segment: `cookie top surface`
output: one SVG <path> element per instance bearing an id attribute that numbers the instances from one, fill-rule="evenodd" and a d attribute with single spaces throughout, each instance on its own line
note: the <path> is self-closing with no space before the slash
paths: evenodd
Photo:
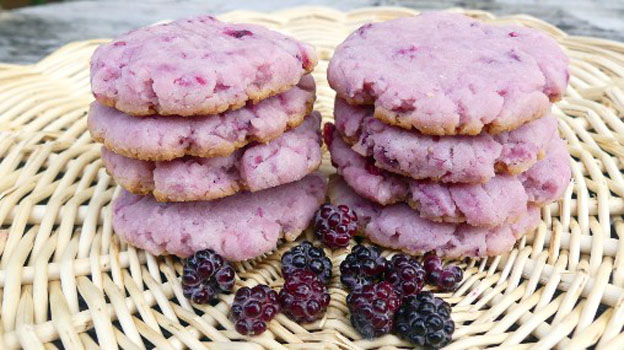
<path id="1" fill-rule="evenodd" d="M 183 201 L 212 200 L 229 196 L 241 191 L 250 191 L 254 192 L 300 180 L 320 166 L 322 156 L 320 144 L 320 114 L 314 112 L 298 127 L 285 133 L 276 139 L 266 144 L 260 143 L 249 145 L 225 157 L 204 158 L 188 156 L 167 161 L 145 161 L 125 157 L 102 147 L 102 160 L 107 170 L 119 185 L 136 194 L 152 194 L 158 201 L 177 202 Z"/>
<path id="2" fill-rule="evenodd" d="M 542 158 L 549 143 L 557 133 L 557 120 L 550 115 L 530 122 L 515 130 L 494 135 L 483 133 L 473 136 L 434 136 L 385 124 L 374 118 L 371 106 L 352 106 L 337 98 L 334 113 L 337 130 L 352 147 L 354 151 L 365 157 L 372 157 L 375 161 L 375 165 L 389 171 L 416 179 L 434 179 L 441 182 L 452 183 L 485 183 L 498 173 L 517 174 L 525 171 Z"/>
<path id="3" fill-rule="evenodd" d="M 554 39 L 536 30 L 518 26 L 499 26 L 480 22 L 462 15 L 444 12 L 431 12 L 416 16 L 363 25 L 337 47 L 328 68 L 329 83 L 339 96 L 354 104 L 374 104 L 376 117 L 388 123 L 434 135 L 478 134 L 483 131 L 498 133 L 516 128 L 530 120 L 541 117 L 548 112 L 550 102 L 561 99 L 569 79 L 568 59 Z"/>
<path id="4" fill-rule="evenodd" d="M 88 127 L 94 140 L 105 144 L 109 149 L 124 156 L 143 160 L 164 161 L 188 155 L 200 157 L 224 157 L 253 141 L 264 143 L 269 142 L 283 134 L 286 130 L 298 126 L 311 110 L 315 97 L 315 88 L 314 79 L 306 74 L 297 85 L 284 92 L 266 99 L 254 105 L 250 104 L 240 109 L 219 114 L 188 117 L 164 117 L 156 115 L 141 117 L 134 117 L 106 106 L 96 101 L 90 107 L 88 118 Z"/>
<path id="5" fill-rule="evenodd" d="M 230 261 L 239 261 L 254 258 L 275 249 L 279 238 L 284 237 L 291 242 L 307 227 L 326 195 L 326 179 L 316 172 L 299 181 L 254 193 L 246 192 L 213 201 L 199 201 L 179 203 L 159 203 L 151 196 L 139 196 L 123 190 L 113 203 L 112 224 L 115 232 L 132 245 L 145 249 L 154 255 L 173 254 L 182 257 L 186 257 L 199 250 L 210 248 Z"/>
<path id="6" fill-rule="evenodd" d="M 145 27 L 129 32 L 98 48 L 91 58 L 91 85 L 94 96 L 101 103 L 132 115 L 147 115 L 154 114 L 187 116 L 201 114 L 213 114 L 242 107 L 248 99 L 254 102 L 286 90 L 295 84 L 317 64 L 317 57 L 313 48 L 292 38 L 258 25 L 225 23 L 210 16 L 200 16 L 162 24 Z"/>

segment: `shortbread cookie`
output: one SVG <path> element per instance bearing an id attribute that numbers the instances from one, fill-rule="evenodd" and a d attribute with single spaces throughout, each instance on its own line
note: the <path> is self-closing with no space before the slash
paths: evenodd
<path id="1" fill-rule="evenodd" d="M 104 143 L 108 149 L 127 157 L 144 160 L 157 161 L 171 160 L 187 155 L 202 157 L 221 157 L 228 156 L 237 149 L 255 141 L 265 143 L 277 138 L 288 129 L 296 127 L 311 110 L 315 97 L 315 85 L 313 77 L 307 75 L 294 87 L 278 95 L 266 99 L 255 105 L 251 105 L 234 111 L 228 111 L 221 114 L 189 117 L 164 117 L 155 115 L 137 118 L 96 102 L 92 103 L 88 117 L 88 127 L 94 140 Z"/>
<path id="2" fill-rule="evenodd" d="M 94 96 L 101 103 L 132 115 L 149 115 L 154 114 L 187 116 L 222 113 L 227 110 L 243 107 L 247 101 L 258 102 L 263 99 L 287 90 L 298 82 L 302 76 L 312 71 L 317 62 L 317 57 L 313 48 L 292 38 L 258 25 L 226 23 L 209 16 L 200 16 L 162 24 L 145 27 L 129 32 L 98 48 L 91 58 L 91 85 Z"/>
<path id="3" fill-rule="evenodd" d="M 484 133 L 474 136 L 432 136 L 387 125 L 372 117 L 372 108 L 349 105 L 342 100 L 336 99 L 334 115 L 337 129 L 357 153 L 374 159 L 377 167 L 416 179 L 434 179 L 441 182 L 458 183 L 485 183 L 498 173 L 517 174 L 525 171 L 544 156 L 544 151 L 557 133 L 557 120 L 553 117 L 549 116 L 530 122 L 515 130 L 495 135 Z"/>
<path id="4" fill-rule="evenodd" d="M 423 219 L 419 214 L 406 204 L 401 203 L 388 206 L 382 206 L 359 196 L 338 176 L 330 178 L 329 191 L 330 202 L 335 205 L 347 205 L 357 213 L 363 234 L 373 242 L 385 247 L 402 250 L 412 254 L 421 254 L 434 250 L 440 255 L 448 258 L 492 256 L 499 255 L 512 249 L 516 241 L 524 235 L 533 231 L 538 225 L 540 218 L 540 213 L 537 207 L 529 206 L 514 224 L 504 224 L 493 228 L 477 227 L 466 224 L 441 223 Z"/>
<path id="5" fill-rule="evenodd" d="M 152 194 L 159 201 L 182 201 L 211 200 L 226 197 L 245 190 L 254 192 L 299 180 L 317 169 L 321 164 L 320 115 L 315 112 L 306 118 L 303 124 L 267 144 L 254 144 L 238 150 L 226 157 L 204 158 L 189 156 L 168 161 L 156 162 L 139 160 L 125 157 L 102 147 L 102 157 L 105 167 L 118 184 L 134 194 Z"/>
<path id="6" fill-rule="evenodd" d="M 382 205 L 389 205 L 401 202 L 405 202 L 418 211 L 421 217 L 437 222 L 464 222 L 474 226 L 494 227 L 514 221 L 524 214 L 528 203 L 539 206 L 547 204 L 560 198 L 570 181 L 569 155 L 563 141 L 558 138 L 550 143 L 546 157 L 537 163 L 525 173 L 518 175 L 497 175 L 484 184 L 453 184 L 441 183 L 428 180 L 416 180 L 391 173 L 378 168 L 369 160 L 352 151 L 335 131 L 333 140 L 328 143 L 332 162 L 343 179 L 357 194 Z"/>
<path id="7" fill-rule="evenodd" d="M 328 81 L 338 95 L 353 104 L 373 104 L 375 117 L 387 123 L 433 135 L 476 135 L 484 131 L 493 134 L 512 130 L 529 121 L 545 116 L 550 108 L 550 103 L 561 98 L 569 80 L 568 59 L 554 39 L 537 30 L 518 26 L 501 26 L 484 23 L 462 15 L 446 12 L 431 12 L 416 16 L 363 25 L 337 47 L 328 68 Z"/>
<path id="8" fill-rule="evenodd" d="M 124 191 L 114 200 L 112 223 L 115 232 L 130 244 L 146 250 L 155 255 L 170 254 L 186 257 L 197 251 L 210 248 L 231 262 L 254 258 L 275 249 L 280 238 L 292 241 L 306 228 L 326 196 L 326 179 L 318 174 L 312 174 L 299 181 L 254 193 L 240 193 L 220 200 L 177 203 L 160 203 L 150 196 L 140 196 Z"/>

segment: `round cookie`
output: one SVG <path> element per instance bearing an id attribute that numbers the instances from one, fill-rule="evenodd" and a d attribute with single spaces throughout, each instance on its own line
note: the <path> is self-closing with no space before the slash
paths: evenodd
<path id="1" fill-rule="evenodd" d="M 280 136 L 283 132 L 300 124 L 305 116 L 311 112 L 315 97 L 315 82 L 311 75 L 305 75 L 296 86 L 278 95 L 263 100 L 257 104 L 219 114 L 188 117 L 164 117 L 156 115 L 141 117 L 134 117 L 106 106 L 96 101 L 91 104 L 88 116 L 88 128 L 94 140 L 105 144 L 107 148 L 120 155 L 141 160 L 160 161 L 170 160 L 187 155 L 202 157 L 221 157 L 228 156 L 237 149 L 253 141 L 266 143 Z"/>
<path id="2" fill-rule="evenodd" d="M 480 22 L 463 15 L 445 12 L 431 12 L 416 16 L 363 25 L 337 47 L 328 67 L 328 81 L 337 94 L 352 104 L 374 104 L 374 116 L 387 123 L 433 135 L 476 135 L 484 131 L 494 134 L 514 129 L 527 122 L 547 115 L 551 102 L 561 99 L 569 80 L 568 59 L 554 39 L 536 30 L 518 26 L 499 26 Z"/>
<path id="3" fill-rule="evenodd" d="M 229 261 L 239 261 L 253 258 L 275 249 L 279 238 L 292 241 L 304 230 L 325 198 L 327 185 L 325 178 L 319 174 L 312 174 L 299 181 L 254 193 L 240 193 L 220 200 L 177 203 L 162 203 L 155 201 L 153 197 L 135 195 L 124 191 L 114 200 L 112 223 L 115 232 L 130 244 L 146 250 L 155 255 L 172 254 L 182 257 L 187 257 L 197 251 L 210 248 Z"/>
<path id="4" fill-rule="evenodd" d="M 563 141 L 558 138 L 551 142 L 545 158 L 538 162 L 528 171 L 517 176 L 507 175 L 497 175 L 484 184 L 448 184 L 425 180 L 415 180 L 388 172 L 375 167 L 370 161 L 351 150 L 335 131 L 332 139 L 326 140 L 330 150 L 332 163 L 344 180 L 357 194 L 382 205 L 389 205 L 405 201 L 424 218 L 432 221 L 457 223 L 464 222 L 473 226 L 493 227 L 512 222 L 525 213 L 527 204 L 543 205 L 560 198 L 570 181 L 569 155 Z"/>
<path id="5" fill-rule="evenodd" d="M 204 158 L 188 156 L 167 161 L 156 162 L 133 159 L 119 155 L 103 147 L 102 152 L 102 159 L 107 170 L 119 185 L 136 194 L 153 194 L 156 200 L 174 202 L 218 199 L 246 190 L 254 192 L 299 180 L 318 168 L 322 159 L 320 143 L 320 115 L 315 111 L 298 127 L 285 133 L 276 139 L 266 144 L 254 144 L 238 150 L 226 157 Z"/>
<path id="6" fill-rule="evenodd" d="M 93 94 L 100 103 L 132 115 L 149 115 L 153 114 L 185 116 L 215 114 L 244 106 L 247 101 L 256 102 L 286 90 L 295 85 L 306 74 L 312 71 L 317 62 L 317 57 L 313 48 L 292 38 L 258 25 L 226 23 L 209 16 L 200 16 L 162 24 L 145 27 L 129 32 L 98 48 L 91 58 L 91 86 Z"/>
<path id="7" fill-rule="evenodd" d="M 421 254 L 434 250 L 440 255 L 448 258 L 493 256 L 502 254 L 512 249 L 517 239 L 534 230 L 538 225 L 540 218 L 539 208 L 532 206 L 527 207 L 524 214 L 512 224 L 507 223 L 493 228 L 483 227 L 477 227 L 465 224 L 440 223 L 424 219 L 415 211 L 406 204 L 401 203 L 388 206 L 382 206 L 357 195 L 344 181 L 337 176 L 332 176 L 329 185 L 329 197 L 332 204 L 337 205 L 347 205 L 357 213 L 362 230 L 365 236 L 375 243 L 385 247 L 402 250 L 412 254 Z"/>
<path id="8" fill-rule="evenodd" d="M 555 118 L 548 116 L 528 123 L 512 131 L 494 135 L 484 133 L 474 136 L 432 136 L 387 125 L 372 117 L 372 108 L 365 106 L 353 106 L 340 99 L 336 99 L 334 113 L 337 130 L 359 155 L 373 158 L 377 167 L 416 179 L 432 179 L 449 183 L 485 183 L 498 173 L 517 174 L 525 171 L 544 156 L 544 151 L 557 132 L 557 122 Z"/>

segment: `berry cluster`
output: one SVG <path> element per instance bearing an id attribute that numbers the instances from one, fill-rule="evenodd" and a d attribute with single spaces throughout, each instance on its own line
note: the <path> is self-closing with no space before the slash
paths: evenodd
<path id="1" fill-rule="evenodd" d="M 282 274 L 285 280 L 287 279 L 294 273 L 301 270 L 308 270 L 314 273 L 323 283 L 329 283 L 332 275 L 332 264 L 329 258 L 327 257 L 322 249 L 315 247 L 309 241 L 305 241 L 283 254 L 281 259 L 282 267 Z"/>
<path id="2" fill-rule="evenodd" d="M 351 322 L 361 335 L 367 338 L 377 337 L 388 333 L 392 330 L 394 322 L 394 315 L 401 304 L 400 296 L 394 286 L 388 282 L 384 281 L 379 283 L 367 285 L 349 294 L 347 298 L 347 304 L 351 314 Z"/>
<path id="3" fill-rule="evenodd" d="M 347 302 L 353 327 L 365 338 L 377 337 L 394 331 L 398 335 L 414 344 L 435 349 L 442 347 L 449 343 L 454 329 L 454 324 L 450 317 L 451 306 L 430 292 L 421 291 L 426 281 L 445 291 L 451 291 L 456 289 L 463 276 L 461 269 L 457 266 L 443 267 L 441 259 L 433 253 L 426 254 L 422 265 L 416 258 L 403 254 L 396 254 L 389 261 L 382 256 L 378 247 L 358 244 L 352 249 L 340 266 L 341 281 L 350 291 Z"/>
<path id="4" fill-rule="evenodd" d="M 423 288 L 425 280 L 425 271 L 419 261 L 412 257 L 402 254 L 397 254 L 392 257 L 388 271 L 385 276 L 385 280 L 391 283 L 397 290 L 401 294 L 402 298 L 418 294 Z"/>
<path id="5" fill-rule="evenodd" d="M 298 322 L 313 322 L 323 316 L 330 302 L 330 297 L 327 287 L 332 275 L 332 263 L 321 248 L 315 247 L 309 241 L 305 241 L 292 248 L 282 256 L 282 274 L 285 280 L 284 285 L 279 295 L 279 299 L 283 312 L 291 319 Z"/>
<path id="6" fill-rule="evenodd" d="M 433 252 L 428 252 L 423 259 L 423 263 L 426 274 L 427 282 L 439 288 L 440 290 L 448 292 L 455 291 L 459 285 L 463 278 L 463 272 L 458 266 L 450 265 L 443 267 L 441 259 Z"/>
<path id="7" fill-rule="evenodd" d="M 353 248 L 351 252 L 340 265 L 341 281 L 349 290 L 356 290 L 368 285 L 373 284 L 382 280 L 384 275 L 388 268 L 388 261 L 382 256 L 379 248 L 374 246 L 366 246 L 359 244 Z"/>
<path id="8" fill-rule="evenodd" d="M 315 213 L 314 224 L 316 237 L 325 245 L 331 249 L 335 249 L 344 248 L 348 246 L 351 239 L 357 231 L 358 223 L 358 218 L 355 212 L 345 205 L 334 206 L 330 204 L 325 204 Z"/>
<path id="9" fill-rule="evenodd" d="M 294 273 L 287 278 L 282 289 L 279 294 L 279 301 L 283 312 L 291 319 L 297 322 L 312 322 L 322 317 L 328 306 L 331 299 L 326 286 L 313 272 L 306 270 L 301 270 Z"/>
<path id="10" fill-rule="evenodd" d="M 332 275 L 332 263 L 321 248 L 315 247 L 309 241 L 304 241 L 282 255 L 282 273 L 285 283 L 279 294 L 279 300 L 282 311 L 288 317 L 297 322 L 312 322 L 322 317 L 326 311 L 330 301 L 330 297 L 327 287 Z"/>
<path id="11" fill-rule="evenodd" d="M 229 262 L 225 261 L 220 255 L 209 249 L 199 251 L 184 261 L 182 280 L 183 293 L 185 297 L 189 298 L 194 302 L 198 304 L 208 303 L 216 299 L 219 293 L 232 291 L 235 281 L 235 271 Z"/>
<path id="12" fill-rule="evenodd" d="M 266 285 L 257 285 L 252 288 L 242 287 L 237 290 L 230 312 L 230 316 L 238 333 L 245 335 L 257 335 L 266 331 L 268 323 L 281 311 L 288 317 L 298 322 L 312 322 L 323 317 L 330 302 L 330 297 L 327 287 L 332 275 L 332 264 L 322 249 L 313 246 L 310 242 L 305 241 L 291 249 L 282 256 L 282 271 L 285 282 L 279 294 Z M 235 280 L 235 272 L 232 266 L 214 251 L 207 249 L 196 253 L 191 257 L 185 260 L 182 281 L 184 295 L 196 303 L 207 303 L 215 300 L 218 293 L 232 291 Z"/>
<path id="13" fill-rule="evenodd" d="M 404 254 L 395 255 L 389 263 L 383 255 L 378 247 L 357 244 L 340 265 L 341 281 L 351 292 L 347 298 L 347 304 L 351 313 L 352 325 L 365 337 L 370 338 L 389 333 L 393 329 L 394 315 L 400 305 L 403 297 L 419 293 L 423 286 L 425 275 L 424 270 L 417 260 Z"/>
<path id="14" fill-rule="evenodd" d="M 404 300 L 403 304 L 396 313 L 395 322 L 395 329 L 398 335 L 412 343 L 419 346 L 429 348 L 440 348 L 446 346 L 450 341 L 455 328 L 454 323 L 450 317 L 451 309 L 448 303 L 439 298 L 434 296 L 431 292 L 425 291 L 414 296 L 410 296 Z"/>
<path id="15" fill-rule="evenodd" d="M 347 302 L 352 324 L 361 335 L 367 338 L 377 337 L 393 331 L 401 337 L 416 345 L 431 349 L 437 349 L 448 344 L 454 331 L 450 305 L 427 291 L 421 291 L 426 282 L 443 291 L 455 291 L 463 278 L 463 272 L 457 265 L 444 266 L 441 259 L 433 251 L 424 256 L 422 263 L 415 258 L 404 254 L 396 254 L 388 262 L 378 247 L 357 244 L 340 265 L 340 280 L 350 291 Z M 312 322 L 321 318 L 325 313 L 330 302 L 330 297 L 327 286 L 332 276 L 332 263 L 323 250 L 309 242 L 305 240 L 282 255 L 282 274 L 285 281 L 279 294 L 266 285 L 258 285 L 252 288 L 242 287 L 236 292 L 230 315 L 237 331 L 244 335 L 259 335 L 267 329 L 267 325 L 280 311 L 295 322 Z M 215 300 L 219 293 L 230 292 L 233 288 L 236 276 L 233 266 L 213 251 L 208 249 L 196 253 L 184 261 L 182 283 L 184 295 L 196 303 L 207 303 Z M 357 214 L 344 205 L 337 207 L 327 204 L 321 207 L 315 217 L 316 236 L 331 249 L 346 247 L 357 228 Z"/>
<path id="16" fill-rule="evenodd" d="M 267 328 L 267 323 L 273 319 L 280 311 L 280 305 L 278 301 L 278 294 L 267 285 L 257 285 L 252 288 L 246 287 L 242 287 L 236 292 L 233 304 L 231 308 L 231 317 L 235 324 L 235 328 L 240 334 L 247 335 L 257 335 L 263 333 Z"/>

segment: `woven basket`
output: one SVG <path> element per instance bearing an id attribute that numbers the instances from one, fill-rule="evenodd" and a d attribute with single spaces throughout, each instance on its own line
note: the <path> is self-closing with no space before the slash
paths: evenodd
<path id="1" fill-rule="evenodd" d="M 279 314 L 262 336 L 247 338 L 236 333 L 227 317 L 232 295 L 223 296 L 218 306 L 192 306 L 182 295 L 179 279 L 182 264 L 173 257 L 158 258 L 120 242 L 112 232 L 110 202 L 117 188 L 103 168 L 99 155 L 100 146 L 92 142 L 86 127 L 86 107 L 92 100 L 89 87 L 88 61 L 95 47 L 106 40 L 94 40 L 69 44 L 33 66 L 0 65 L 0 349 L 106 348 L 141 349 L 149 348 L 238 350 L 285 349 L 406 349 L 410 345 L 391 335 L 365 341 L 351 328 L 345 303 L 346 294 L 336 277 L 330 287 L 332 302 L 325 318 L 313 324 L 300 325 Z M 624 44 L 593 38 L 573 37 L 532 17 L 522 15 L 500 18 L 484 12 L 452 9 L 484 20 L 503 23 L 516 22 L 550 32 L 572 57 L 570 86 L 564 99 L 554 107 L 562 135 L 567 141 L 571 152 L 573 180 L 562 201 L 542 210 L 543 221 L 535 232 L 519 242 L 516 249 L 506 255 L 487 259 L 462 261 L 466 279 L 454 294 L 441 294 L 452 306 L 457 328 L 450 349 L 585 349 L 624 349 L 624 239 L 618 239 L 624 232 L 624 181 L 622 173 L 624 158 Z M 326 81 L 325 73 L 333 48 L 361 23 L 417 14 L 414 10 L 398 8 L 368 8 L 345 13 L 317 7 L 292 9 L 269 14 L 241 11 L 221 15 L 223 20 L 260 23 L 316 45 L 322 59 L 314 73 L 318 86 L 317 110 L 330 120 L 334 95 Z M 266 283 L 279 288 L 281 284 L 279 257 L 292 243 L 263 258 L 238 264 L 239 286 Z M 348 251 L 329 252 L 336 269 Z M 325 160 L 324 171 L 333 171 Z"/>

